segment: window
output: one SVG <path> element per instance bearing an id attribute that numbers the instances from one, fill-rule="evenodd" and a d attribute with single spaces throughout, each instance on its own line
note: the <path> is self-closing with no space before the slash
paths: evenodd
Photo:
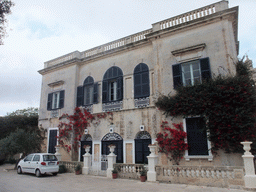
<path id="1" fill-rule="evenodd" d="M 110 82 L 109 83 L 109 101 L 116 101 L 117 99 L 117 81 L 115 80 Z"/>
<path id="2" fill-rule="evenodd" d="M 192 118 L 188 118 L 184 119 L 184 129 L 187 133 L 187 142 L 189 146 L 189 148 L 185 153 L 185 157 L 186 159 L 193 158 L 207 158 L 211 160 L 212 159 L 212 155 L 210 150 L 210 143 L 207 138 L 207 133 L 205 129 L 206 123 L 203 117 L 192 117 Z"/>
<path id="3" fill-rule="evenodd" d="M 32 161 L 40 161 L 40 155 L 35 155 Z"/>
<path id="4" fill-rule="evenodd" d="M 48 97 L 47 110 L 52 110 L 59 109 L 64 107 L 64 93 L 65 91 L 63 90 L 61 91 L 48 94 Z"/>
<path id="5" fill-rule="evenodd" d="M 94 83 L 94 79 L 90 76 L 88 76 L 85 80 L 83 84 L 83 86 L 79 86 L 77 89 L 77 106 L 86 106 L 98 103 L 98 82 Z"/>
<path id="6" fill-rule="evenodd" d="M 31 161 L 33 156 L 35 155 L 31 154 L 27 156 L 24 160 L 25 161 Z"/>
<path id="7" fill-rule="evenodd" d="M 195 60 L 183 63 L 177 64 L 172 66 L 173 72 L 173 79 L 174 89 L 175 89 L 182 85 L 184 86 L 193 85 L 200 83 L 204 80 L 211 78 L 210 66 L 209 62 L 209 58 L 202 58 L 204 59 Z"/>
<path id="8" fill-rule="evenodd" d="M 105 103 L 116 101 L 121 101 L 123 98 L 123 75 L 122 70 L 118 67 L 114 66 L 114 67 L 109 68 L 104 75 L 103 79 L 102 94 L 102 102 Z"/>
<path id="9" fill-rule="evenodd" d="M 139 98 L 148 97 L 150 95 L 149 80 L 149 70 L 147 65 L 143 63 L 141 63 L 137 65 L 134 70 L 134 98 Z"/>

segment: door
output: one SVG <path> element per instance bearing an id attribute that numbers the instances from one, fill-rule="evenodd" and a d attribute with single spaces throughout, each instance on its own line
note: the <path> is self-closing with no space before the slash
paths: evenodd
<path id="1" fill-rule="evenodd" d="M 114 154 L 117 155 L 116 162 L 117 163 L 123 163 L 123 140 L 111 140 L 113 141 L 109 140 L 111 141 L 102 141 L 102 155 L 109 155 L 110 151 L 108 146 L 112 144 L 116 146 L 115 151 L 114 149 Z"/>
<path id="2" fill-rule="evenodd" d="M 30 163 L 31 172 L 34 173 L 35 173 L 36 168 L 38 168 L 39 167 L 40 155 L 34 155 L 34 156 L 31 162 Z"/>
<path id="3" fill-rule="evenodd" d="M 83 155 L 85 154 L 85 150 L 84 146 L 87 145 L 91 146 L 90 147 L 90 149 L 89 153 L 92 154 L 92 141 L 81 141 L 81 148 L 80 146 L 81 150 L 80 157 L 80 161 L 83 162 Z"/>
<path id="4" fill-rule="evenodd" d="M 135 163 L 142 164 L 148 164 L 148 160 L 147 155 L 148 157 L 150 153 L 148 145 L 151 144 L 151 139 L 135 139 Z"/>
<path id="5" fill-rule="evenodd" d="M 48 153 L 52 153 L 54 154 L 56 152 L 55 147 L 57 144 L 57 129 L 53 129 L 55 130 L 49 130 L 49 135 L 48 142 L 49 140 L 48 145 Z"/>
<path id="6" fill-rule="evenodd" d="M 34 155 L 33 154 L 29 154 L 31 155 L 26 156 L 21 164 L 22 171 L 25 172 L 32 173 L 31 168 L 31 161 Z"/>

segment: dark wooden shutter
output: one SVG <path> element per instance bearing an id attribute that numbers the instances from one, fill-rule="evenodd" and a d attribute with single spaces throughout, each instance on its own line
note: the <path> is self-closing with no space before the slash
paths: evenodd
<path id="1" fill-rule="evenodd" d="M 98 103 L 98 83 L 94 83 L 94 88 L 93 99 L 93 103 L 96 104 Z"/>
<path id="2" fill-rule="evenodd" d="M 207 136 L 206 132 L 204 128 L 205 126 L 205 122 L 203 118 L 187 118 L 186 120 L 187 138 L 189 149 L 188 151 L 189 155 L 208 155 L 208 149 Z"/>
<path id="3" fill-rule="evenodd" d="M 48 141 L 49 139 L 48 148 L 48 153 L 55 153 L 56 151 L 55 152 L 55 147 L 57 143 L 57 137 L 56 139 L 57 134 L 57 130 L 49 130 L 49 136 Z"/>
<path id="4" fill-rule="evenodd" d="M 207 80 L 211 78 L 211 74 L 210 67 L 209 58 L 202 58 L 204 59 L 200 59 L 200 63 L 201 71 L 202 80 Z"/>
<path id="5" fill-rule="evenodd" d="M 142 164 L 143 162 L 143 155 L 144 157 L 143 152 L 143 143 L 142 139 L 135 139 L 135 163 L 137 163 Z"/>
<path id="6" fill-rule="evenodd" d="M 60 90 L 60 95 L 59 104 L 59 108 L 63 108 L 64 106 L 64 102 L 65 92 L 63 89 L 61 92 Z"/>
<path id="7" fill-rule="evenodd" d="M 178 89 L 177 88 L 182 85 L 182 77 L 181 64 L 175 64 L 177 65 L 172 65 L 173 79 L 173 83 L 174 89 Z"/>
<path id="8" fill-rule="evenodd" d="M 84 87 L 83 86 L 79 86 L 78 88 L 77 86 L 77 107 L 84 105 L 83 104 L 84 96 L 83 91 Z"/>
<path id="9" fill-rule="evenodd" d="M 123 77 L 119 77 L 117 80 L 117 100 L 120 101 L 123 99 Z"/>
<path id="10" fill-rule="evenodd" d="M 108 82 L 106 79 L 104 82 L 103 80 L 102 87 L 102 101 L 103 103 L 107 103 L 108 101 Z"/>
<path id="11" fill-rule="evenodd" d="M 48 94 L 48 99 L 47 106 L 47 110 L 51 110 L 52 108 L 52 103 L 53 93 L 49 93 L 51 94 Z"/>
<path id="12" fill-rule="evenodd" d="M 140 98 L 142 94 L 141 81 L 141 74 L 134 74 L 134 98 Z"/>
<path id="13" fill-rule="evenodd" d="M 150 95 L 149 80 L 149 72 L 143 72 L 141 75 L 142 84 L 141 89 L 142 87 L 142 95 L 140 96 L 144 97 L 148 97 Z"/>

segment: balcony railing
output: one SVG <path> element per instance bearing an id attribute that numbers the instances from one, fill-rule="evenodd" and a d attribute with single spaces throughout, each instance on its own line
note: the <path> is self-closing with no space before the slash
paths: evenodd
<path id="1" fill-rule="evenodd" d="M 107 52 L 127 45 L 133 43 L 146 39 L 146 35 L 153 32 L 162 30 L 188 22 L 210 15 L 223 10 L 228 9 L 228 2 L 222 0 L 222 1 L 191 11 L 171 18 L 152 24 L 152 28 L 132 35 L 116 40 L 100 46 L 87 50 L 83 52 L 76 51 L 71 53 L 46 62 L 44 68 L 50 67 L 64 62 L 70 61 L 77 58 L 78 59 L 86 59 L 101 53 Z"/>

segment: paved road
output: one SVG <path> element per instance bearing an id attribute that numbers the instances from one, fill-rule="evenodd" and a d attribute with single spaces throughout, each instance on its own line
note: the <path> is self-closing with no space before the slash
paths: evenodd
<path id="1" fill-rule="evenodd" d="M 58 176 L 53 176 L 49 175 L 38 178 L 31 174 L 25 174 L 19 175 L 13 170 L 6 171 L 3 169 L 7 169 L 12 168 L 8 165 L 0 166 L 0 192 L 17 192 L 44 192 L 48 191 L 55 192 L 77 192 L 81 191 L 92 192 L 121 192 L 119 191 L 126 192 L 152 192 L 182 192 L 186 191 L 193 192 L 241 192 L 245 190 L 233 189 L 206 187 L 189 185 L 179 184 L 175 184 L 155 183 L 147 182 L 143 183 L 138 180 L 118 179 L 110 179 L 105 177 L 82 175 L 76 175 L 72 173 L 59 174 Z"/>

